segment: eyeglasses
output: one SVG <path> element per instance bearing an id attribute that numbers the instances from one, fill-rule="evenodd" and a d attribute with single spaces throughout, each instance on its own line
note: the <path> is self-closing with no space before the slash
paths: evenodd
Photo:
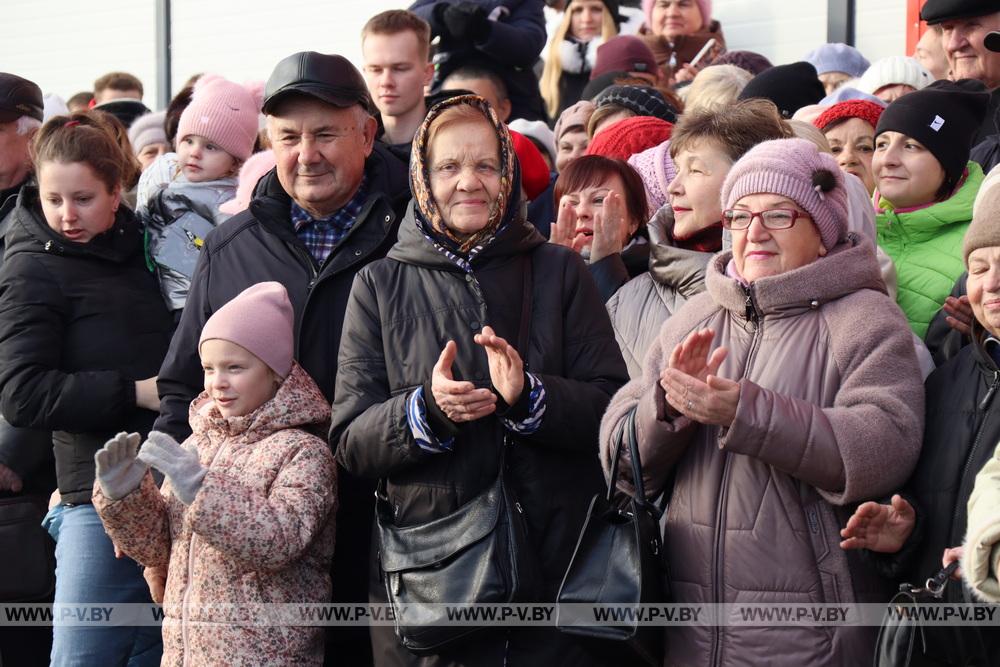
<path id="1" fill-rule="evenodd" d="M 735 230 L 747 230 L 755 217 L 760 217 L 763 227 L 770 230 L 779 230 L 791 228 L 798 219 L 803 218 L 809 219 L 809 215 L 793 209 L 776 208 L 759 212 L 741 209 L 730 209 L 723 211 L 722 224 L 726 229 Z"/>

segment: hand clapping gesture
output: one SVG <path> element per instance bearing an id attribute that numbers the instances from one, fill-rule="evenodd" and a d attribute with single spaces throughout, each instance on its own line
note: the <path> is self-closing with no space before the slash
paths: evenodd
<path id="1" fill-rule="evenodd" d="M 860 504 L 841 531 L 842 540 L 840 546 L 844 549 L 867 549 L 871 551 L 883 553 L 895 553 L 899 551 L 914 529 L 916 516 L 912 505 L 896 493 L 891 499 L 891 504 L 887 505 L 874 502 L 867 502 Z"/>
<path id="2" fill-rule="evenodd" d="M 667 367 L 661 372 L 660 383 L 670 407 L 678 413 L 702 424 L 729 427 L 735 418 L 740 394 L 739 383 L 718 376 L 717 372 L 728 352 L 726 348 L 719 348 L 709 353 L 714 333 L 707 328 L 692 333 L 672 351 Z"/>
<path id="3" fill-rule="evenodd" d="M 455 423 L 473 421 L 493 413 L 496 408 L 496 396 L 488 389 L 477 389 L 471 382 L 454 380 L 452 368 L 457 352 L 457 344 L 453 341 L 448 341 L 433 369 L 431 383 L 431 389 L 435 403 L 451 421 Z"/>
<path id="4" fill-rule="evenodd" d="M 524 387 L 524 376 L 523 363 L 517 351 L 501 337 L 497 336 L 491 327 L 485 326 L 480 334 L 475 334 L 474 341 L 485 348 L 488 358 L 491 380 L 494 387 L 508 405 L 514 405 L 520 397 Z"/>
<path id="5" fill-rule="evenodd" d="M 627 231 L 624 205 L 622 195 L 610 190 L 603 201 L 603 207 L 596 209 L 593 220 L 593 239 L 590 252 L 590 262 L 595 263 L 605 257 L 622 252 Z"/>

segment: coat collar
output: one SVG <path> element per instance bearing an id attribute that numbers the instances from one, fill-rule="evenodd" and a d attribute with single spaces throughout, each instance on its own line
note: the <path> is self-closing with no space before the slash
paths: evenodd
<path id="1" fill-rule="evenodd" d="M 747 288 L 725 272 L 732 257 L 732 251 L 724 251 L 715 255 L 709 264 L 706 279 L 706 287 L 716 303 L 743 319 L 747 316 L 747 300 L 750 295 L 758 316 L 782 316 L 816 308 L 860 290 L 867 289 L 887 293 L 880 274 L 873 243 L 852 233 L 847 240 L 834 247 L 828 255 L 800 268 L 756 281 Z"/>

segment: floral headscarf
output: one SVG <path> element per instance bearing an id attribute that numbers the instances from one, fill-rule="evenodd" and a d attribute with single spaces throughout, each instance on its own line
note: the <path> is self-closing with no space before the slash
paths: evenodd
<path id="1" fill-rule="evenodd" d="M 475 248 L 486 245 L 492 237 L 520 208 L 520 171 L 510 134 L 485 99 L 475 95 L 462 95 L 442 101 L 431 109 L 414 136 L 410 170 L 410 185 L 415 204 L 415 213 L 424 230 L 451 246 L 461 254 L 465 255 Z M 495 130 L 499 141 L 500 151 L 500 188 L 497 203 L 486 226 L 468 238 L 462 239 L 446 226 L 431 191 L 430 180 L 429 147 L 427 143 L 428 131 L 445 109 L 464 104 L 478 109 Z"/>

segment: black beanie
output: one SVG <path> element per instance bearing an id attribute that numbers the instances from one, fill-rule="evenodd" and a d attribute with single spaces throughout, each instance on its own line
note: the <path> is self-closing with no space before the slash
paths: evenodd
<path id="1" fill-rule="evenodd" d="M 739 96 L 740 100 L 756 98 L 768 99 L 776 105 L 784 118 L 791 118 L 794 113 L 803 107 L 819 103 L 826 95 L 823 84 L 819 81 L 817 72 L 814 66 L 807 62 L 802 61 L 784 65 L 776 66 L 766 70 L 756 76 L 748 83 Z"/>
<path id="2" fill-rule="evenodd" d="M 882 114 L 877 124 L 875 136 L 887 131 L 895 131 L 917 140 L 927 148 L 937 159 L 945 172 L 949 183 L 956 183 L 961 176 L 967 164 L 974 138 L 984 120 L 990 96 L 981 82 L 970 79 L 963 79 L 956 82 L 939 80 L 921 90 L 906 94 L 891 103 Z"/>

